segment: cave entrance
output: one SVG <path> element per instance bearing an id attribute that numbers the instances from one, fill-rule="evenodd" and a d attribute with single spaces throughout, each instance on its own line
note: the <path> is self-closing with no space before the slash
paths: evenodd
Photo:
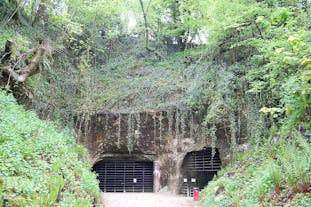
<path id="1" fill-rule="evenodd" d="M 213 158 L 212 156 L 212 148 L 206 148 L 202 150 L 190 152 L 185 156 L 182 167 L 183 172 L 183 176 L 182 185 L 180 191 L 180 193 L 188 196 L 192 196 L 192 191 L 193 187 L 198 187 L 200 190 L 204 188 L 213 177 L 219 171 L 221 167 L 221 162 L 218 149 L 215 149 L 216 152 Z"/>
<path id="2" fill-rule="evenodd" d="M 131 161 L 123 160 L 105 161 L 103 160 L 98 162 L 93 166 L 93 170 L 97 173 L 100 184 L 100 189 L 104 192 L 153 192 L 153 162 L 147 161 Z"/>

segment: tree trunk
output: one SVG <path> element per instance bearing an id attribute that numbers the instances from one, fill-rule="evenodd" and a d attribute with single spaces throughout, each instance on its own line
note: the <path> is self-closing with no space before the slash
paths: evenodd
<path id="1" fill-rule="evenodd" d="M 145 35 L 145 46 L 147 49 L 148 51 L 149 45 L 149 31 L 148 26 L 147 15 L 146 11 L 144 7 L 143 0 L 139 0 L 143 16 L 144 21 Z"/>
<path id="2" fill-rule="evenodd" d="M 48 23 L 48 8 L 46 4 L 47 4 L 46 0 L 43 0 L 43 1 L 39 3 L 37 11 L 36 12 L 33 8 L 33 12 L 35 16 L 33 20 L 32 21 L 32 26 L 36 25 L 41 19 L 45 25 L 46 24 Z"/>
<path id="3" fill-rule="evenodd" d="M 15 58 L 16 54 L 13 52 L 17 49 L 11 44 L 13 44 L 12 42 L 8 40 L 6 44 L 6 46 L 4 54 L 2 59 L 2 63 L 8 63 L 6 64 L 8 65 L 0 66 L 0 72 L 7 75 L 9 78 L 13 78 L 13 79 L 16 83 L 20 83 L 25 82 L 26 79 L 31 76 L 40 72 L 39 70 L 39 66 L 46 55 L 51 52 L 51 47 L 47 44 L 41 44 L 39 47 L 31 49 L 30 52 L 32 56 L 25 59 L 24 60 L 25 64 L 24 66 L 20 68 L 16 68 L 17 62 L 19 62 L 21 58 Z"/>
<path id="4" fill-rule="evenodd" d="M 144 0 L 139 0 L 143 16 L 144 21 L 145 33 L 145 47 L 148 52 L 152 52 L 158 56 L 161 60 L 166 60 L 166 59 L 160 52 L 156 51 L 156 49 L 150 47 L 149 44 L 149 31 L 147 17 L 147 11 L 144 6 L 143 1 Z M 151 0 L 149 1 L 149 5 L 150 3 Z M 150 5 L 146 6 L 149 7 L 149 6 Z"/>

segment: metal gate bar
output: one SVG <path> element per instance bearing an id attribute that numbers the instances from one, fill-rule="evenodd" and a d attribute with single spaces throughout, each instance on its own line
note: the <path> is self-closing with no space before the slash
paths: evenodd
<path id="1" fill-rule="evenodd" d="M 183 167 L 183 176 L 184 180 L 180 190 L 180 193 L 188 196 L 192 195 L 192 188 L 195 187 L 203 188 L 221 168 L 221 162 L 219 153 L 218 149 L 215 149 L 216 152 L 213 158 L 212 156 L 212 148 L 208 148 L 200 151 L 194 151 L 187 154 L 184 160 Z"/>
<path id="2" fill-rule="evenodd" d="M 93 170 L 98 174 L 98 178 L 100 182 L 100 189 L 104 192 L 153 192 L 153 162 L 139 161 L 101 161 L 94 165 Z"/>

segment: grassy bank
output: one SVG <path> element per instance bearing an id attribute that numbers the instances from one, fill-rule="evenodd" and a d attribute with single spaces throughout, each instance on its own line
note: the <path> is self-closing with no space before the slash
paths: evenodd
<path id="1" fill-rule="evenodd" d="M 76 143 L 76 138 L 70 130 L 59 129 L 55 123 L 41 120 L 33 112 L 24 110 L 22 106 L 18 105 L 15 100 L 11 95 L 7 95 L 4 91 L 0 91 L 0 206 L 58 206 L 75 207 L 100 206 L 99 202 L 101 195 L 95 175 L 90 171 L 91 166 L 87 159 L 87 153 L 85 149 Z"/>
<path id="2" fill-rule="evenodd" d="M 267 141 L 263 144 L 248 150 L 247 152 L 238 154 L 235 161 L 218 173 L 218 177 L 214 178 L 203 191 L 201 201 L 205 207 L 236 206 L 242 207 L 259 206 L 278 206 L 305 207 L 310 206 L 311 200 L 310 182 L 311 176 L 311 146 L 302 136 L 297 133 L 295 137 L 282 140 Z"/>

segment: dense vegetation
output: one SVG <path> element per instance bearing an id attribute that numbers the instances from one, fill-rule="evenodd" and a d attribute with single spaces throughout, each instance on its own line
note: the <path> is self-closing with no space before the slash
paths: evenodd
<path id="1" fill-rule="evenodd" d="M 232 161 L 204 191 L 202 201 L 205 206 L 307 206 L 310 202 L 310 189 L 311 95 L 311 2 L 307 0 L 128 0 L 121 1 L 86 0 L 5 0 L 0 3 L 1 26 L 0 45 L 4 50 L 0 55 L 1 87 L 11 89 L 20 102 L 27 103 L 28 107 L 33 108 L 43 118 L 61 120 L 62 125 L 84 124 L 86 129 L 91 115 L 100 111 L 129 112 L 153 109 L 164 111 L 174 110 L 191 111 L 204 117 L 201 127 L 214 146 L 217 141 L 216 131 L 220 127 L 226 127 L 231 137 Z M 236 152 L 238 145 L 246 141 L 252 145 L 246 154 Z M 29 64 L 34 62 L 36 51 L 42 51 L 39 64 Z"/>
<path id="2" fill-rule="evenodd" d="M 0 193 L 0 206 L 65 206 L 80 207 L 92 206 L 97 203 L 98 207 L 101 195 L 96 177 L 90 170 L 90 166 L 85 148 L 77 144 L 75 137 L 69 129 L 61 130 L 55 123 L 40 120 L 34 112 L 26 111 L 20 106 L 16 102 L 12 95 L 7 95 L 4 91 L 0 91 Z"/>
<path id="3" fill-rule="evenodd" d="M 217 178 L 210 182 L 207 187 L 203 190 L 201 202 L 207 207 L 222 206 L 280 206 L 305 207 L 309 206 L 311 202 L 310 187 L 310 172 L 311 146 L 301 135 L 295 135 L 295 138 L 274 142 L 268 139 L 263 142 L 259 147 L 253 147 L 246 153 L 241 153 L 236 155 L 236 160 L 219 172 Z"/>
<path id="4" fill-rule="evenodd" d="M 306 1 L 262 1 L 258 3 L 253 1 L 217 1 L 210 5 L 210 21 L 207 25 L 211 28 L 211 47 L 220 50 L 220 54 L 228 57 L 220 57 L 221 62 L 226 59 L 229 70 L 233 67 L 235 80 L 244 83 L 245 92 L 243 96 L 248 99 L 248 131 L 249 141 L 253 144 L 247 153 L 236 154 L 232 163 L 220 172 L 217 177 L 207 187 L 203 193 L 202 203 L 206 206 L 309 206 L 311 201 L 310 189 L 311 151 L 310 147 L 311 89 L 310 74 L 311 70 L 310 63 L 311 59 L 310 2 Z M 262 115 L 258 114 L 259 108 Z"/>

